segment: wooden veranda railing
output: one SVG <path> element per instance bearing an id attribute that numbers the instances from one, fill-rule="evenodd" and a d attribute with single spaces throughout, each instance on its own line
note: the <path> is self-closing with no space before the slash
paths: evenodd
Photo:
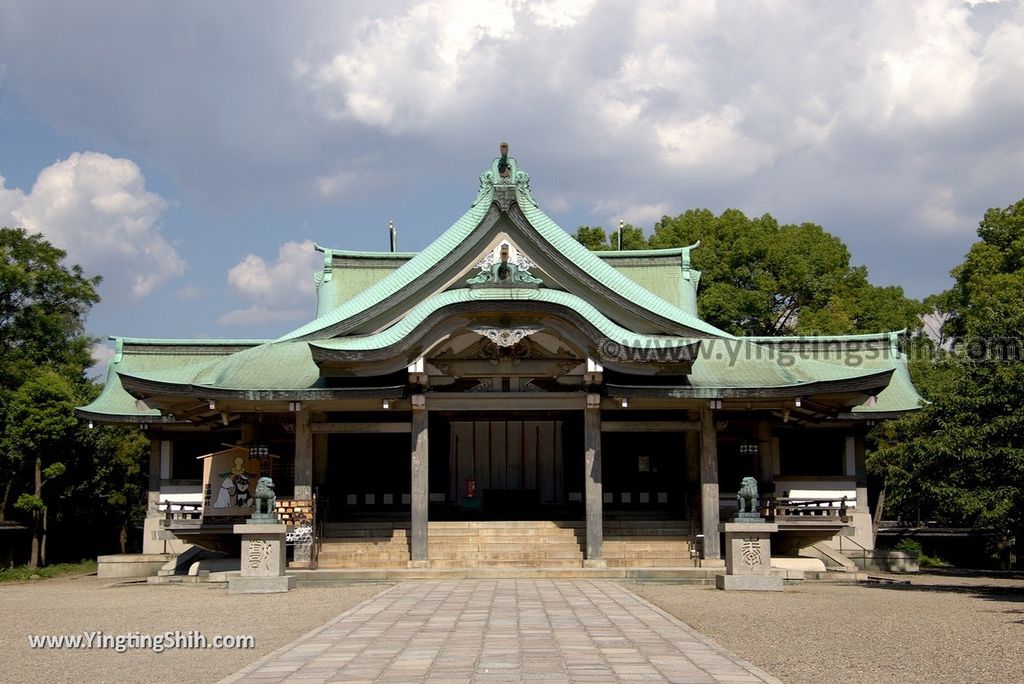
<path id="1" fill-rule="evenodd" d="M 850 519 L 848 501 L 847 496 L 839 498 L 812 498 L 766 497 L 762 500 L 760 508 L 763 516 L 768 519 L 776 521 L 791 520 L 800 520 L 829 519 L 846 522 Z"/>
<path id="2" fill-rule="evenodd" d="M 185 502 L 163 501 L 158 504 L 158 511 L 162 513 L 165 521 L 186 520 L 197 520 L 201 519 L 203 506 L 202 502 Z"/>

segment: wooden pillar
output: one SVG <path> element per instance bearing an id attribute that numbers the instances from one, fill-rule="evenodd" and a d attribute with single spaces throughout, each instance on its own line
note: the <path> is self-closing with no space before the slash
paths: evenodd
<path id="1" fill-rule="evenodd" d="M 302 409 L 296 413 L 295 440 L 294 496 L 297 500 L 310 500 L 312 496 L 312 469 L 313 447 L 313 435 L 311 429 L 311 412 L 307 409 Z"/>
<path id="2" fill-rule="evenodd" d="M 704 536 L 704 558 L 712 560 L 721 559 L 719 528 L 720 515 L 719 510 L 719 492 L 717 450 L 717 438 L 714 413 L 705 407 L 700 413 L 701 433 L 701 457 L 700 461 L 701 479 L 701 495 L 702 529 Z"/>
<path id="3" fill-rule="evenodd" d="M 313 468 L 314 484 L 316 485 L 325 483 L 327 479 L 327 473 L 328 441 L 329 437 L 327 433 L 315 433 L 313 440 Z"/>
<path id="4" fill-rule="evenodd" d="M 857 502 L 856 506 L 859 511 L 866 512 L 870 512 L 868 501 L 868 491 L 865 436 L 864 430 L 858 427 L 853 437 L 854 467 L 855 485 Z"/>
<path id="5" fill-rule="evenodd" d="M 410 558 L 413 563 L 425 563 L 428 558 L 428 540 L 427 535 L 429 496 L 428 424 L 425 396 L 421 393 L 411 396 L 412 409 L 411 424 L 411 532 Z"/>
<path id="6" fill-rule="evenodd" d="M 240 445 L 249 446 L 260 438 L 257 424 L 247 419 L 241 426 Z"/>
<path id="7" fill-rule="evenodd" d="M 162 445 L 161 440 L 151 437 L 150 442 L 150 450 L 148 480 L 147 505 L 147 517 L 157 517 L 159 514 L 159 501 L 161 485 L 161 465 Z"/>
<path id="8" fill-rule="evenodd" d="M 771 424 L 766 420 L 758 420 L 756 426 L 756 441 L 758 446 L 759 466 L 759 478 L 760 490 L 763 492 L 773 491 L 774 487 L 773 481 L 774 477 L 771 447 Z"/>
<path id="9" fill-rule="evenodd" d="M 587 394 L 587 402 L 585 410 L 585 478 L 586 542 L 586 565 L 602 567 L 604 563 L 602 554 L 603 532 L 603 495 L 602 480 L 600 395 L 595 393 Z"/>

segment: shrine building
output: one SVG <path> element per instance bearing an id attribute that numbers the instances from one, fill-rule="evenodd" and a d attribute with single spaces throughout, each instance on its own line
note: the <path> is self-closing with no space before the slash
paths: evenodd
<path id="1" fill-rule="evenodd" d="M 756 478 L 764 516 L 779 524 L 775 552 L 815 556 L 831 566 L 874 547 L 865 462 L 865 435 L 870 425 L 916 409 L 921 401 L 910 380 L 899 333 L 819 337 L 734 337 L 699 318 L 697 303 L 700 274 L 690 262 L 699 245 L 672 249 L 591 252 L 545 214 L 532 195 L 529 177 L 511 157 L 501 156 L 480 177 L 479 190 L 469 209 L 420 253 L 348 251 L 317 246 L 324 264 L 316 275 L 316 313 L 313 320 L 272 340 L 205 340 L 114 338 L 116 349 L 102 394 L 77 412 L 85 421 L 136 424 L 151 438 L 148 509 L 143 546 L 148 554 L 194 544 L 215 548 L 231 545 L 231 526 L 248 512 L 256 476 L 272 476 L 283 516 L 304 535 L 291 561 L 297 567 L 682 567 L 716 563 L 722 554 L 718 523 L 730 519 L 742 477 Z"/>

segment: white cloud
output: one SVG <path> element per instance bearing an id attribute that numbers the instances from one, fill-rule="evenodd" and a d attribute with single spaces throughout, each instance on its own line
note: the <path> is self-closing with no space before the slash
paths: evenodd
<path id="1" fill-rule="evenodd" d="M 276 260 L 269 264 L 260 256 L 251 253 L 229 270 L 227 278 L 230 285 L 241 296 L 253 302 L 249 307 L 232 311 L 220 317 L 220 323 L 227 325 L 261 323 L 300 319 L 304 316 L 310 316 L 315 309 L 313 274 L 323 260 L 309 240 L 302 242 L 291 241 L 280 245 Z"/>
<path id="2" fill-rule="evenodd" d="M 948 233 L 966 232 L 975 228 L 976 220 L 959 214 L 954 204 L 955 193 L 953 187 L 943 186 L 935 189 L 923 205 L 919 207 L 916 212 L 924 233 Z"/>
<path id="3" fill-rule="evenodd" d="M 93 362 L 92 366 L 88 369 L 87 373 L 90 377 L 105 378 L 109 361 L 115 357 L 115 351 L 111 345 L 107 343 L 95 343 L 90 348 L 90 355 Z"/>
<path id="4" fill-rule="evenodd" d="M 895 3 L 883 8 L 877 23 L 863 27 L 864 46 L 862 78 L 853 84 L 849 94 L 849 104 L 855 107 L 858 115 L 874 125 L 894 125 L 899 128 L 915 125 L 938 123 L 963 114 L 971 105 L 983 46 L 978 33 L 969 26 L 970 10 L 964 5 L 922 2 L 906 4 Z"/>
<path id="5" fill-rule="evenodd" d="M 741 116 L 738 108 L 731 106 L 716 112 L 709 112 L 688 120 L 668 120 L 654 126 L 654 137 L 666 165 L 682 167 L 721 178 L 732 178 L 748 176 L 772 161 L 775 151 L 773 145 L 753 139 L 741 130 Z"/>
<path id="6" fill-rule="evenodd" d="M 537 25 L 548 28 L 565 29 L 573 27 L 586 17 L 593 10 L 597 0 L 521 0 L 516 4 L 517 9 L 525 9 Z"/>
<path id="7" fill-rule="evenodd" d="M 176 295 L 179 300 L 186 301 L 194 301 L 202 299 L 207 296 L 207 292 L 200 286 L 194 283 L 189 283 L 188 285 L 178 291 Z"/>
<path id="8" fill-rule="evenodd" d="M 335 197 L 344 195 L 356 189 L 360 180 L 359 176 L 353 172 L 345 171 L 340 171 L 333 173 L 320 176 L 317 180 L 317 187 L 320 193 L 324 197 Z"/>
<path id="9" fill-rule="evenodd" d="M 292 13 L 267 2 L 251 6 L 242 25 L 233 6 L 214 2 L 184 12 L 173 5 L 104 6 L 0 3 L 0 62 L 8 66 L 3 93 L 22 111 L 92 143 L 139 151 L 172 180 L 217 208 L 309 205 L 311 212 L 344 197 L 347 226 L 381 220 L 381 206 L 405 224 L 403 244 L 426 245 L 473 193 L 473 181 L 503 138 L 533 179 L 536 197 L 571 228 L 621 213 L 636 223 L 663 205 L 671 215 L 694 206 L 774 213 L 784 220 L 814 220 L 862 246 L 858 259 L 891 266 L 887 279 L 902 279 L 915 254 L 893 246 L 893 225 L 910 235 L 941 231 L 948 236 L 935 284 L 962 256 L 971 230 L 951 228 L 963 216 L 973 225 L 987 206 L 1004 206 L 1019 197 L 1019 164 L 1024 152 L 1024 4 L 932 0 L 847 3 L 593 2 L 586 0 L 396 0 L 390 3 L 323 3 Z M 113 195 L 89 210 L 126 209 L 131 203 Z M 0 206 L 23 201 L 0 188 Z M 362 234 L 340 235 L 358 244 Z"/>
<path id="10" fill-rule="evenodd" d="M 104 277 L 106 296 L 118 300 L 120 292 L 129 291 L 134 299 L 146 297 L 162 284 L 185 271 L 186 262 L 160 233 L 160 220 L 168 205 L 158 194 L 146 191 L 144 175 L 134 162 L 94 152 L 76 152 L 42 170 L 28 194 L 18 189 L 6 189 L 0 176 L 0 222 L 23 228 L 32 233 L 41 233 L 51 242 L 67 252 L 69 262 L 81 264 L 88 274 L 98 273 Z"/>
<path id="11" fill-rule="evenodd" d="M 497 43 L 510 37 L 516 25 L 512 3 L 499 0 L 479 0 L 472 2 L 457 0 L 439 0 L 416 4 L 404 13 L 359 21 L 352 44 L 311 66 L 306 59 L 295 59 L 292 72 L 303 80 L 314 94 L 322 112 L 332 120 L 350 120 L 394 134 L 426 130 L 442 117 L 458 110 L 462 105 L 459 87 L 466 77 L 479 77 L 486 64 L 496 64 L 502 55 Z"/>
<path id="12" fill-rule="evenodd" d="M 620 219 L 634 226 L 641 227 L 647 227 L 658 221 L 664 216 L 672 213 L 672 208 L 668 202 L 644 203 L 635 203 L 628 200 L 611 200 L 605 199 L 597 203 L 594 209 L 594 213 L 604 218 L 605 222 L 611 229 L 617 226 Z"/>
<path id="13" fill-rule="evenodd" d="M 280 309 L 257 305 L 242 309 L 237 309 L 221 316 L 218 320 L 223 325 L 260 325 L 278 322 L 299 320 L 309 315 L 309 310 L 302 308 Z"/>

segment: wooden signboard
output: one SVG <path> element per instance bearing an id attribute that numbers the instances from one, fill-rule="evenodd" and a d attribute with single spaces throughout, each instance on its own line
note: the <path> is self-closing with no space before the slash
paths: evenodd
<path id="1" fill-rule="evenodd" d="M 232 516 L 247 516 L 253 513 L 255 505 L 254 493 L 261 473 L 260 459 L 250 457 L 250 450 L 246 447 L 235 447 L 201 456 L 204 461 L 203 490 L 203 517 Z"/>

